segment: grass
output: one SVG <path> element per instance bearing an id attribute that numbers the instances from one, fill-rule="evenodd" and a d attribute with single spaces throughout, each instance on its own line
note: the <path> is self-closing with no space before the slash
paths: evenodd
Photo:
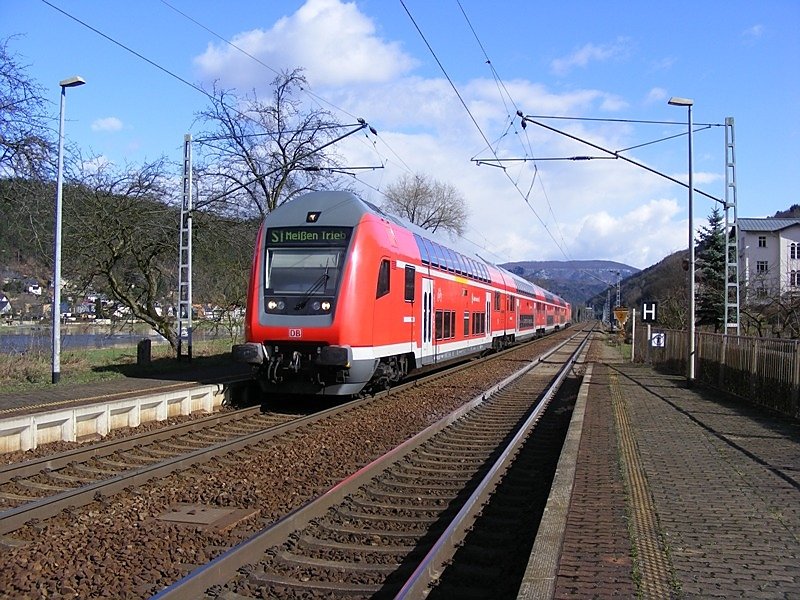
<path id="1" fill-rule="evenodd" d="M 151 377 L 184 371 L 203 369 L 219 365 L 232 364 L 230 356 L 231 341 L 227 338 L 193 343 L 192 351 L 193 359 L 191 363 L 186 360 L 178 361 L 171 347 L 165 344 L 152 345 L 151 364 L 137 365 L 137 346 L 124 346 L 109 348 L 89 348 L 60 352 L 60 382 L 80 384 L 111 380 L 126 377 Z M 33 390 L 51 385 L 51 354 L 49 350 L 33 349 L 24 353 L 0 354 L 0 393 Z"/>

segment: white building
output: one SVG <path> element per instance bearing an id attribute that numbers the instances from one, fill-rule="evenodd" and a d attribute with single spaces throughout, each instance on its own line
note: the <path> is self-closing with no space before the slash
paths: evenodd
<path id="1" fill-rule="evenodd" d="M 746 285 L 746 300 L 751 302 L 761 298 L 774 298 L 777 294 L 800 293 L 800 218 L 740 218 L 737 223 L 739 231 L 740 280 Z"/>

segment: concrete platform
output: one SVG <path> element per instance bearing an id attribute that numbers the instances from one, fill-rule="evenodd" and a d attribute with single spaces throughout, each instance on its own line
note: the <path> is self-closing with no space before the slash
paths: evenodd
<path id="1" fill-rule="evenodd" d="M 33 449 L 43 444 L 59 441 L 78 441 L 103 437 L 112 430 L 124 427 L 136 427 L 142 423 L 200 412 L 213 412 L 231 399 L 232 385 L 246 377 L 250 369 L 239 365 L 232 364 L 214 367 L 188 366 L 179 372 L 165 374 L 156 378 L 142 378 L 128 377 L 88 384 L 56 384 L 46 388 L 16 393 L 0 393 L 0 453 Z"/>
<path id="2" fill-rule="evenodd" d="M 540 530 L 518 598 L 800 598 L 800 424 L 708 390 L 687 387 L 684 377 L 656 372 L 646 366 L 622 362 L 615 348 L 595 340 L 594 362 L 588 370 Z"/>

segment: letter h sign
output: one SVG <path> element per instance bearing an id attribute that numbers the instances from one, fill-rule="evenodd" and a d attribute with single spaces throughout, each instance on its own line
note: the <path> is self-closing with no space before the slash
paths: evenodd
<path id="1" fill-rule="evenodd" d="M 657 302 L 642 302 L 642 322 L 655 322 L 657 319 Z"/>

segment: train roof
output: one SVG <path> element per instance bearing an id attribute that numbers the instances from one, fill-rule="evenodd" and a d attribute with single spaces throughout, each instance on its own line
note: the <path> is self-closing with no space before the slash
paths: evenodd
<path id="1" fill-rule="evenodd" d="M 298 196 L 280 205 L 265 217 L 264 222 L 267 227 L 294 226 L 310 222 L 325 226 L 356 226 L 365 214 L 371 214 L 391 222 L 409 231 L 414 237 L 424 262 L 445 268 L 451 263 L 463 266 L 463 272 L 477 279 L 488 282 L 494 278 L 499 284 L 501 279 L 513 284 L 520 294 L 562 306 L 568 305 L 562 298 L 503 268 L 485 259 L 475 251 L 466 247 L 474 244 L 462 238 L 451 239 L 445 244 L 435 241 L 431 232 L 407 220 L 384 211 L 379 207 L 347 191 L 317 191 Z"/>

